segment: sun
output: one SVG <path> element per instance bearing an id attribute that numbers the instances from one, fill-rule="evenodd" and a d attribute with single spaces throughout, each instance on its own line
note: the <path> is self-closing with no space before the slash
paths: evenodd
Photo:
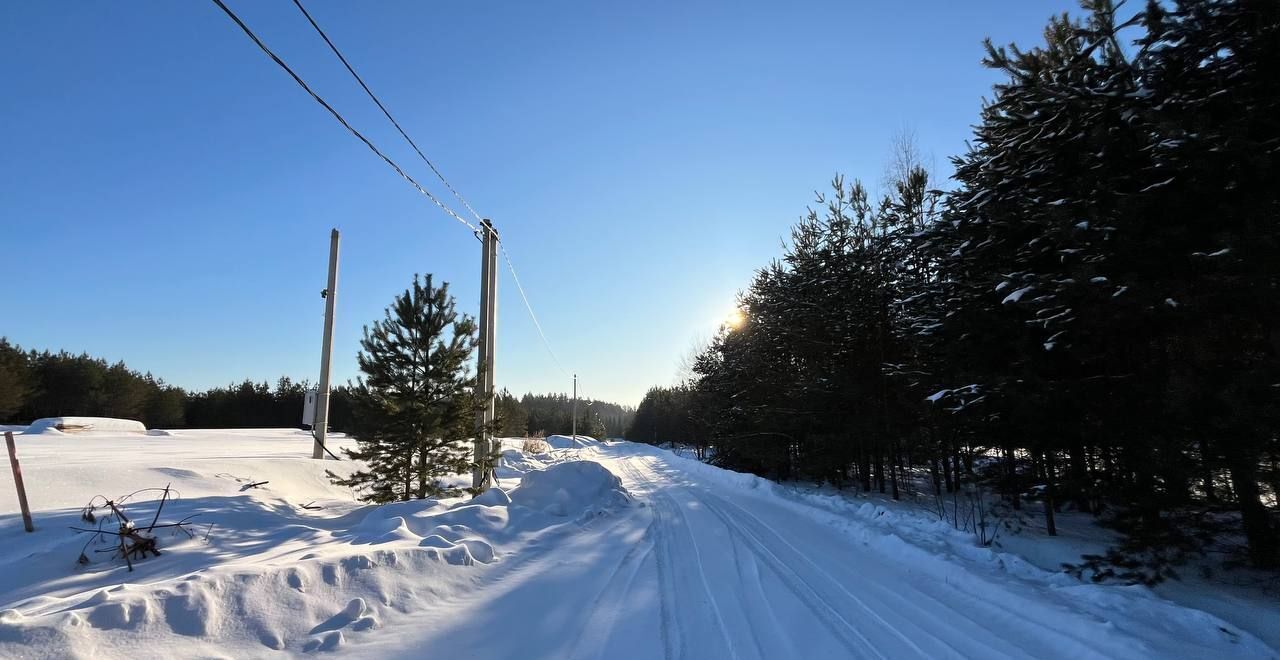
<path id="1" fill-rule="evenodd" d="M 726 316 L 723 322 L 724 325 L 730 329 L 737 329 L 742 327 L 746 321 L 746 317 L 740 309 L 734 308 Z"/>

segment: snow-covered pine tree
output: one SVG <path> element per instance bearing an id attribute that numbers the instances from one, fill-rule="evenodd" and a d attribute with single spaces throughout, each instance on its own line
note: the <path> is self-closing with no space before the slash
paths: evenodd
<path id="1" fill-rule="evenodd" d="M 957 381 L 943 386 L 955 392 L 974 383 L 984 392 L 983 406 L 972 411 L 979 432 L 1003 450 L 1009 481 L 1003 490 L 1014 495 L 1027 484 L 1014 483 L 1013 449 L 1022 443 L 1036 456 L 1046 450 L 1065 450 L 1073 457 L 1069 487 L 1085 501 L 1082 436 L 1120 446 L 1136 410 L 1154 410 L 1157 400 L 1150 391 L 1132 387 L 1142 343 L 1123 327 L 1135 317 L 1120 312 L 1135 295 L 1113 262 L 1115 235 L 1132 222 L 1126 203 L 1147 184 L 1142 175 L 1149 132 L 1143 124 L 1137 76 L 1120 43 L 1114 6 L 1107 0 L 1084 2 L 1090 14 L 1082 24 L 1059 16 L 1045 30 L 1045 45 L 1026 51 L 989 45 L 986 64 L 1008 75 L 982 113 L 971 152 L 955 161 L 960 189 L 948 198 L 947 221 L 936 225 L 932 242 L 941 270 L 939 293 L 947 310 L 940 338 L 951 345 L 946 359 Z M 1156 459 L 1174 459 L 1178 453 L 1173 449 L 1123 457 L 1137 476 L 1129 485 L 1135 498 L 1151 498 Z M 1044 425 L 1046 417 L 1071 423 Z"/>
<path id="2" fill-rule="evenodd" d="M 1280 77 L 1280 3 L 1263 0 L 1183 0 L 1171 3 L 1149 2 L 1143 18 L 1149 34 L 1139 43 L 1151 123 L 1159 133 L 1150 150 L 1149 185 L 1140 197 L 1147 222 L 1141 237 L 1126 258 L 1155 285 L 1149 295 L 1163 363 L 1170 364 L 1164 418 L 1195 440 L 1197 487 L 1210 503 L 1233 501 L 1242 518 L 1250 562 L 1259 567 L 1280 567 L 1280 529 L 1273 506 L 1280 482 L 1276 458 L 1280 453 L 1280 271 Z"/>
<path id="3" fill-rule="evenodd" d="M 470 366 L 477 340 L 474 319 L 457 313 L 447 282 L 436 288 L 429 273 L 422 282 L 416 274 L 411 287 L 396 297 L 383 319 L 364 329 L 358 361 L 362 376 L 351 390 L 353 429 L 359 448 L 345 451 L 350 458 L 365 462 L 369 467 L 343 479 L 331 474 L 335 483 L 357 489 L 363 501 L 380 502 L 458 495 L 462 490 L 447 483 L 444 478 L 471 470 L 469 439 L 473 437 L 478 400 L 475 394 L 475 378 Z"/>

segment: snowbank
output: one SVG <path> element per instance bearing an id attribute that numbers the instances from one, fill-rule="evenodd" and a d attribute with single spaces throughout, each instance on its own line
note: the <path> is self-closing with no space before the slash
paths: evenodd
<path id="1" fill-rule="evenodd" d="M 593 438 L 583 435 L 570 436 L 562 435 L 552 435 L 545 438 L 546 442 L 554 449 L 579 449 L 594 446 L 600 443 Z"/>
<path id="2" fill-rule="evenodd" d="M 0 657 L 139 657 L 258 657 L 283 649 L 289 656 L 373 642 L 380 627 L 414 630 L 425 608 L 472 593 L 480 570 L 501 570 L 504 557 L 521 552 L 530 537 L 551 543 L 579 532 L 581 514 L 602 514 L 628 499 L 618 479 L 598 464 L 559 463 L 543 471 L 544 462 L 507 450 L 500 473 L 526 484 L 510 494 L 496 487 L 473 499 L 421 500 L 373 506 L 357 503 L 349 490 L 332 485 L 327 469 L 344 476 L 361 466 L 355 462 L 310 460 L 311 436 L 298 430 L 181 431 L 182 443 L 157 442 L 135 430 L 85 433 L 70 450 L 50 420 L 44 432 L 23 436 L 20 449 L 37 531 L 24 535 L 13 498 L 0 498 L 0 536 L 14 541 L 0 548 Z M 77 568 L 76 560 L 89 536 L 73 534 L 67 527 L 84 525 L 79 508 L 97 493 L 114 499 L 140 488 L 168 484 L 181 494 L 164 505 L 163 521 L 193 516 L 195 537 L 165 533 L 156 536 L 163 555 L 136 562 L 133 573 L 92 542 L 85 551 L 92 563 Z M 149 521 L 157 505 L 144 495 L 129 501 L 130 516 Z M 337 433 L 331 437 L 335 451 L 351 441 Z M 0 490 L 12 490 L 6 472 L 0 475 Z"/>
<path id="3" fill-rule="evenodd" d="M 90 417 L 53 417 L 37 419 L 24 431 L 25 435 L 85 432 L 116 433 L 146 433 L 147 429 L 141 422 L 130 420 L 114 418 Z"/>
<path id="4" fill-rule="evenodd" d="M 517 449 L 507 449 L 502 452 L 497 471 L 499 479 L 505 485 L 507 479 L 519 478 L 524 474 L 531 471 L 545 468 L 548 464 L 538 458 L 528 456 Z"/>
<path id="5" fill-rule="evenodd" d="M 618 477 L 598 463 L 591 461 L 572 461 L 555 465 L 542 470 L 530 472 L 524 475 L 521 485 L 509 493 L 512 504 L 544 512 L 556 516 L 564 517 L 582 513 L 586 511 L 599 512 L 628 503 L 630 498 Z"/>

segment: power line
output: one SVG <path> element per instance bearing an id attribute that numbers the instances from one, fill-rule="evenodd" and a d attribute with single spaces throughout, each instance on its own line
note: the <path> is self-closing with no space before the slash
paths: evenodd
<path id="1" fill-rule="evenodd" d="M 334 118 L 422 194 L 451 216 L 469 228 L 479 238 L 482 230 L 459 215 L 424 188 L 389 157 L 381 151 L 320 96 L 278 56 L 231 10 L 220 0 L 212 0 L 258 47 L 291 76 L 298 85 L 331 114 Z M 298 0 L 293 0 L 304 15 L 388 119 L 453 194 L 478 218 L 478 214 L 444 178 L 367 86 L 308 13 Z M 525 307 L 535 327 L 544 346 L 558 369 L 567 376 L 571 375 L 560 362 L 548 340 L 521 284 L 511 259 L 503 243 L 499 240 L 499 245 Z"/>
<path id="2" fill-rule="evenodd" d="M 448 190 L 463 204 L 478 221 L 482 219 L 475 210 L 445 178 L 440 171 L 409 136 L 369 87 L 323 30 L 304 7 L 299 0 L 292 0 L 295 5 L 359 84 L 366 93 L 418 155 L 427 165 Z"/>
<path id="3" fill-rule="evenodd" d="M 468 209 L 477 220 L 483 220 L 476 211 L 446 179 L 440 171 L 422 151 L 368 86 L 332 41 L 305 8 L 299 0 L 292 0 L 295 5 L 359 84 L 369 97 L 377 106 L 405 140 L 453 195 Z M 523 303 L 548 353 L 557 367 L 567 376 L 568 372 L 560 362 L 550 345 L 515 271 L 512 261 L 501 240 L 498 241 Z"/>
<path id="4" fill-rule="evenodd" d="M 377 148 L 370 140 L 349 124 L 345 118 L 320 96 L 255 34 L 241 19 L 220 0 L 212 0 L 256 45 L 293 78 L 295 82 L 334 117 L 339 123 L 360 140 L 398 174 L 444 211 L 477 234 L 480 230 L 475 226 L 450 208 L 429 192 L 390 158 Z"/>
<path id="5" fill-rule="evenodd" d="M 516 275 L 516 267 L 511 261 L 511 255 L 507 254 L 507 249 L 499 239 L 498 246 L 502 251 L 502 255 L 507 261 L 507 270 L 511 271 L 511 279 L 516 281 L 516 289 L 520 294 L 520 299 L 525 302 L 525 310 L 529 310 L 529 316 L 534 322 L 534 326 L 543 342 L 543 347 L 547 348 L 547 352 L 558 369 L 566 376 L 570 375 L 556 356 L 551 344 L 547 339 L 547 334 L 543 333 L 543 324 L 539 324 L 538 317 L 534 312 L 534 308 L 525 294 L 525 288 L 520 286 L 520 275 Z"/>

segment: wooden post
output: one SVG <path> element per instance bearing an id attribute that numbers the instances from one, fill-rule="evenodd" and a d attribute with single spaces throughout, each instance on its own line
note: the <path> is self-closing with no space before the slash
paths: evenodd
<path id="1" fill-rule="evenodd" d="M 12 432 L 5 432 L 5 438 L 12 469 L 25 529 L 28 532 L 33 532 L 34 528 L 25 491 L 24 485 L 16 452 L 14 437 Z"/>

